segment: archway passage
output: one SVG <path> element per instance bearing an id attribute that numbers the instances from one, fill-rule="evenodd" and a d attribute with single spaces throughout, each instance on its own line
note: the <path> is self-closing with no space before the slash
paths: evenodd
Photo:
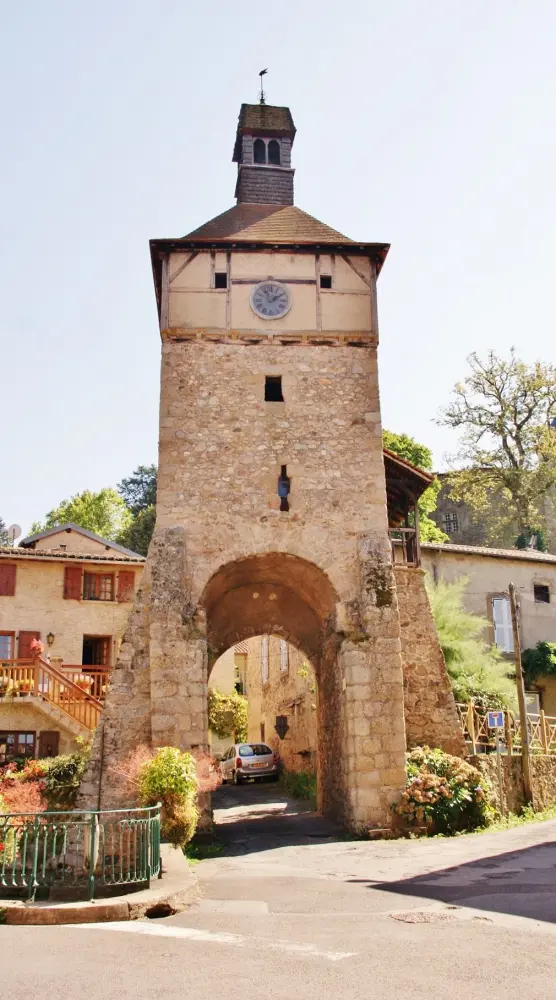
<path id="1" fill-rule="evenodd" d="M 338 597 L 329 579 L 323 571 L 308 561 L 285 553 L 273 552 L 237 560 L 221 567 L 208 583 L 201 599 L 207 618 L 207 634 L 209 653 L 208 672 L 219 656 L 231 646 L 255 636 L 273 635 L 285 639 L 304 653 L 314 666 L 318 687 L 317 706 L 318 745 L 317 760 L 319 807 L 324 813 L 342 816 L 345 805 L 345 790 L 343 782 L 344 730 L 345 724 L 338 655 L 340 638 L 332 626 L 333 614 Z"/>

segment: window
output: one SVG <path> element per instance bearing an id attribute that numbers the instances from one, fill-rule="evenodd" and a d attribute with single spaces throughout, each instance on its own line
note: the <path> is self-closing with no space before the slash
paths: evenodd
<path id="1" fill-rule="evenodd" d="M 325 289 L 332 289 L 332 276 L 328 275 L 320 274 L 320 288 Z"/>
<path id="2" fill-rule="evenodd" d="M 535 715 L 539 716 L 541 708 L 540 701 L 540 694 L 536 692 L 525 692 L 525 701 L 526 713 L 528 716 Z"/>
<path id="3" fill-rule="evenodd" d="M 269 636 L 263 636 L 261 644 L 261 679 L 263 684 L 269 683 Z"/>
<path id="4" fill-rule="evenodd" d="M 281 160 L 280 153 L 280 143 L 274 139 L 269 142 L 268 147 L 268 163 L 276 165 L 280 165 Z"/>
<path id="5" fill-rule="evenodd" d="M 0 764 L 5 763 L 19 757 L 33 757 L 35 750 L 35 732 L 8 732 L 4 731 L 0 733 Z"/>
<path id="6" fill-rule="evenodd" d="M 255 140 L 253 146 L 254 162 L 262 164 L 266 163 L 266 146 L 265 141 L 259 138 Z"/>
<path id="7" fill-rule="evenodd" d="M 114 598 L 114 574 L 94 574 L 85 572 L 83 580 L 83 600 L 93 600 L 112 601 Z"/>
<path id="8" fill-rule="evenodd" d="M 280 642 L 280 669 L 282 673 L 287 672 L 289 664 L 289 656 L 288 645 L 285 640 L 281 639 Z"/>
<path id="9" fill-rule="evenodd" d="M 287 474 L 287 466 L 282 464 L 280 475 L 278 479 L 278 495 L 280 499 L 280 511 L 284 511 L 286 512 L 290 510 L 288 497 L 290 493 L 290 489 L 291 481 Z"/>
<path id="10" fill-rule="evenodd" d="M 227 289 L 227 272 L 215 272 L 214 279 L 214 285 L 215 289 Z"/>
<path id="11" fill-rule="evenodd" d="M 535 584 L 534 587 L 534 599 L 536 603 L 550 603 L 550 590 L 548 585 Z"/>
<path id="12" fill-rule="evenodd" d="M 282 384 L 282 380 L 281 376 L 265 376 L 265 401 L 279 402 L 283 402 Z"/>
<path id="13" fill-rule="evenodd" d="M 509 598 L 505 596 L 497 596 L 492 598 L 492 617 L 494 629 L 494 643 L 502 652 L 511 653 L 514 651 L 513 635 L 510 608 Z"/>
<path id="14" fill-rule="evenodd" d="M 16 568 L 15 564 L 8 564 L 4 565 L 0 565 L 0 596 L 15 596 L 16 572 Z"/>
<path id="15" fill-rule="evenodd" d="M 261 722 L 260 725 L 260 736 L 261 742 L 263 742 L 264 744 L 265 738 L 265 722 Z"/>
<path id="16" fill-rule="evenodd" d="M 14 648 L 15 632 L 0 632 L 0 659 L 10 659 L 14 658 Z"/>
<path id="17" fill-rule="evenodd" d="M 454 533 L 459 531 L 459 527 L 458 516 L 456 512 L 447 512 L 443 515 L 444 527 L 445 531 L 449 534 Z"/>
<path id="18" fill-rule="evenodd" d="M 83 635 L 82 658 L 82 664 L 85 666 L 103 666 L 108 667 L 110 664 L 111 640 L 112 636 L 91 636 Z"/>

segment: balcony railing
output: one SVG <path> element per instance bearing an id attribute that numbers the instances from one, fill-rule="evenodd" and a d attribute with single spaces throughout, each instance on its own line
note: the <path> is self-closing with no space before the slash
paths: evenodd
<path id="1" fill-rule="evenodd" d="M 120 886 L 148 887 L 150 880 L 160 873 L 160 806 L 115 811 L 18 813 L 0 815 L 0 897 L 22 897 L 28 900 L 49 897 L 68 899 L 91 899 L 118 893 Z"/>
<path id="2" fill-rule="evenodd" d="M 392 549 L 392 558 L 394 565 L 403 565 L 415 568 L 420 566 L 420 550 L 418 534 L 418 530 L 414 527 L 400 527 L 390 529 L 389 533 Z"/>
<path id="3" fill-rule="evenodd" d="M 481 711 L 472 703 L 458 703 L 457 707 L 461 728 L 469 749 L 473 754 L 494 751 L 496 747 L 496 731 L 488 727 L 488 712 Z M 538 754 L 556 754 L 556 717 L 547 716 L 542 710 L 539 714 L 527 714 L 528 742 L 531 751 Z M 521 721 L 512 711 L 504 711 L 504 729 L 499 731 L 499 740 L 503 751 L 509 755 L 521 753 Z"/>
<path id="4" fill-rule="evenodd" d="M 0 660 L 0 698 L 21 697 L 36 698 L 54 705 L 67 715 L 91 731 L 96 728 L 103 708 L 101 700 L 91 693 L 94 684 L 102 688 L 107 686 L 106 671 L 93 678 L 89 690 L 85 689 L 89 682 L 85 680 L 80 684 L 75 682 L 71 671 L 66 674 L 39 658 L 32 659 Z"/>

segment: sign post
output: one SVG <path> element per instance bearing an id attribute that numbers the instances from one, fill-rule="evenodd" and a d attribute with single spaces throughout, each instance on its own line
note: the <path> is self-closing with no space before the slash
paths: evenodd
<path id="1" fill-rule="evenodd" d="M 521 744 L 521 754 L 525 803 L 533 803 L 532 780 L 529 744 L 529 727 L 525 697 L 525 690 L 521 659 L 521 651 L 518 610 L 514 584 L 509 583 L 509 593 L 513 635 L 517 690 L 520 722 Z"/>
<path id="2" fill-rule="evenodd" d="M 504 711 L 488 711 L 487 716 L 489 729 L 494 729 L 496 736 L 496 744 L 497 766 L 499 793 L 500 811 L 503 816 L 506 812 L 502 772 L 502 768 L 500 742 L 500 730 L 504 728 Z"/>

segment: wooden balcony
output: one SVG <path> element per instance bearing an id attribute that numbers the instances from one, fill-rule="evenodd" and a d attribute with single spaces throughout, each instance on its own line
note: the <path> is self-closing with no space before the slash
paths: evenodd
<path id="1" fill-rule="evenodd" d="M 389 533 L 392 549 L 392 558 L 394 566 L 401 565 L 416 568 L 420 566 L 420 556 L 419 535 L 418 528 L 410 526 L 411 527 L 398 527 L 389 529 Z"/>
<path id="2" fill-rule="evenodd" d="M 29 697 L 48 702 L 92 732 L 96 728 L 102 712 L 102 703 L 109 681 L 109 672 L 102 668 L 87 668 L 86 674 L 81 666 L 71 666 L 66 669 L 59 670 L 40 658 L 22 659 L 0 660 L 0 698 L 4 699 Z"/>

